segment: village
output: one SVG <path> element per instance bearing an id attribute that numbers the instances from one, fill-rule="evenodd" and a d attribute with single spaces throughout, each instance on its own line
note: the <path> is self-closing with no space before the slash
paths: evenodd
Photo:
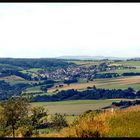
<path id="1" fill-rule="evenodd" d="M 34 73 L 35 77 L 45 78 L 55 80 L 61 80 L 78 79 L 88 79 L 86 80 L 96 78 L 97 73 L 99 75 L 100 75 L 101 79 L 103 77 L 104 79 L 104 74 L 100 74 L 100 72 L 107 72 L 112 70 L 129 69 L 136 69 L 136 67 L 129 66 L 117 65 L 119 66 L 113 65 L 109 65 L 105 63 L 102 63 L 98 65 L 86 66 L 79 65 L 75 66 L 69 66 L 66 68 L 60 68 L 53 70 L 50 71 L 46 69 L 43 69 L 36 72 L 32 72 L 32 76 Z M 112 72 L 113 77 L 114 75 L 115 74 L 115 76 L 119 76 L 119 74 L 115 73 L 113 73 Z M 109 74 L 110 76 L 111 74 L 111 73 Z"/>

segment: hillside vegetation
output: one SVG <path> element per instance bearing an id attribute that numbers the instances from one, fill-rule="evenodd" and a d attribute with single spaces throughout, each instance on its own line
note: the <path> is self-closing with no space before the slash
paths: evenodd
<path id="1" fill-rule="evenodd" d="M 91 137 L 140 137 L 140 130 L 139 132 L 140 126 L 140 106 L 135 106 L 122 110 L 117 110 L 113 112 L 112 111 L 104 112 L 87 111 L 82 115 L 75 121 L 74 120 L 73 124 L 57 133 L 41 134 L 40 137 L 82 137 L 86 138 Z"/>

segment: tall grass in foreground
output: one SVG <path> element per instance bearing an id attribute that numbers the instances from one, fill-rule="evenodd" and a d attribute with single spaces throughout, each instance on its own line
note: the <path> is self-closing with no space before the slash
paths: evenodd
<path id="1" fill-rule="evenodd" d="M 81 137 L 85 138 L 92 137 L 140 137 L 140 106 L 134 106 L 127 109 L 114 111 L 114 112 L 109 111 L 107 112 L 100 112 L 100 113 L 93 111 L 87 112 L 82 115 L 76 120 L 68 127 L 63 129 L 59 132 L 40 135 L 40 137 Z"/>
<path id="2" fill-rule="evenodd" d="M 110 129 L 108 135 L 106 136 L 111 137 L 140 137 L 140 106 L 134 106 L 136 107 L 131 107 L 127 109 L 119 111 L 116 111 L 116 115 L 115 115 L 108 120 Z"/>

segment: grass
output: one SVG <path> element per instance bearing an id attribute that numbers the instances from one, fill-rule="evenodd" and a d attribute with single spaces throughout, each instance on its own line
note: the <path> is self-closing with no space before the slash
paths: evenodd
<path id="1" fill-rule="evenodd" d="M 95 86 L 98 88 L 111 89 L 128 89 L 126 88 L 131 87 L 135 90 L 140 90 L 140 83 L 134 84 L 123 84 L 125 85 L 121 84 L 110 84 L 112 83 L 105 85 Z"/>
<path id="2" fill-rule="evenodd" d="M 98 73 L 119 73 L 119 74 L 133 72 L 140 72 L 140 68 L 135 68 L 137 69 L 121 69 L 113 70 L 101 72 Z"/>
<path id="3" fill-rule="evenodd" d="M 113 112 L 112 111 L 102 112 L 98 114 L 96 114 L 93 112 L 88 113 L 78 118 L 78 122 L 68 127 L 63 129 L 59 132 L 55 132 L 42 135 L 38 135 L 41 137 L 78 137 L 87 138 L 92 137 L 92 138 L 97 136 L 96 133 L 97 131 L 99 135 L 100 133 L 99 137 L 140 137 L 140 105 L 136 106 L 133 106 L 126 109 L 118 110 L 117 110 Z"/>
<path id="4" fill-rule="evenodd" d="M 41 90 L 40 91 L 40 86 L 33 86 L 35 87 L 31 87 L 26 89 L 26 93 L 35 92 L 40 92 Z"/>
<path id="5" fill-rule="evenodd" d="M 115 100 L 113 99 L 106 99 L 108 100 L 104 99 L 106 100 L 72 100 L 64 101 L 50 102 L 34 102 L 30 104 L 37 106 L 40 106 L 53 105 L 51 104 L 56 105 L 68 105 L 73 104 L 71 105 L 76 104 L 95 104 L 99 103 L 100 104 L 109 103 Z M 122 99 L 117 99 L 120 100 Z"/>
<path id="6" fill-rule="evenodd" d="M 112 70 L 105 72 L 98 72 L 101 73 L 117 73 L 121 74 L 127 72 L 140 72 L 140 61 L 124 61 L 120 62 L 114 62 L 109 65 L 113 65 L 120 66 L 118 65 L 128 66 L 132 66 L 137 68 L 135 69 L 122 69 Z"/>
<path id="7" fill-rule="evenodd" d="M 30 83 L 29 84 L 34 82 L 35 81 L 22 80 L 14 80 L 10 79 L 12 80 L 6 79 L 4 79 L 4 81 L 9 83 L 11 85 L 19 84 L 22 83 L 26 83 L 24 84 L 28 83 L 26 84 Z"/>
<path id="8" fill-rule="evenodd" d="M 66 120 L 70 126 L 78 116 L 72 115 L 67 115 L 68 116 L 65 116 Z"/>
<path id="9" fill-rule="evenodd" d="M 111 137 L 140 137 L 140 130 L 139 132 L 140 126 L 140 106 L 133 106 L 135 107 L 131 107 L 125 110 L 123 110 L 116 112 L 116 114 L 108 120 L 110 129 L 109 132 L 108 136 Z"/>
<path id="10" fill-rule="evenodd" d="M 40 70 L 42 70 L 42 68 L 31 68 L 27 70 L 23 70 L 19 72 L 25 73 L 32 72 L 36 72 Z"/>
<path id="11" fill-rule="evenodd" d="M 140 67 L 140 61 L 122 61 L 120 62 L 113 62 L 109 65 L 116 65 L 119 66 L 117 65 L 129 66 Z M 79 65 L 100 65 L 98 64 L 105 62 L 103 61 L 92 61 L 94 60 L 88 61 L 81 60 L 77 61 L 70 61 L 68 62 L 72 62 Z M 110 62 L 109 60 L 108 62 Z"/>
<path id="12" fill-rule="evenodd" d="M 44 134 L 45 132 L 45 134 L 54 132 L 56 131 L 52 128 L 46 128 L 42 129 L 36 129 L 38 130 L 40 134 Z"/>
<path id="13" fill-rule="evenodd" d="M 10 76 L 0 77 L 0 80 L 5 80 L 3 81 L 7 82 L 12 85 L 22 83 L 30 83 L 28 84 L 33 83 L 39 83 L 35 81 L 29 81 L 22 78 L 18 76 L 12 75 Z"/>
<path id="14" fill-rule="evenodd" d="M 126 66 L 129 66 L 140 67 L 140 61 L 124 61 L 120 62 L 117 62 L 113 64 L 118 64 Z"/>
<path id="15" fill-rule="evenodd" d="M 114 79 L 110 79 L 106 80 L 107 81 L 103 83 L 105 84 L 100 83 L 102 84 L 97 84 L 96 88 L 97 87 L 98 88 L 113 89 L 128 89 L 126 88 L 131 87 L 135 89 L 135 90 L 139 90 L 140 88 L 140 76 L 130 76 L 132 77 L 127 77 L 117 78 L 113 80 Z M 99 80 L 98 82 L 100 82 Z"/>
<path id="16" fill-rule="evenodd" d="M 7 80 L 12 81 L 24 81 L 24 79 L 18 76 L 12 75 L 10 76 L 0 77 L 0 80 L 2 80 L 9 81 Z"/>
<path id="17" fill-rule="evenodd" d="M 94 110 L 99 109 L 105 106 L 112 105 L 110 104 L 114 101 L 119 101 L 123 99 L 108 99 L 106 100 L 71 100 L 67 101 L 51 102 L 35 102 L 30 104 L 33 106 L 42 106 L 48 109 L 49 113 L 52 114 L 58 113 L 62 114 L 71 115 L 79 115 L 88 110 Z"/>
<path id="18" fill-rule="evenodd" d="M 4 64 L 0 63 L 0 68 L 5 68 L 3 67 L 7 68 L 19 70 L 23 70 L 23 68 L 21 67 L 8 64 Z"/>

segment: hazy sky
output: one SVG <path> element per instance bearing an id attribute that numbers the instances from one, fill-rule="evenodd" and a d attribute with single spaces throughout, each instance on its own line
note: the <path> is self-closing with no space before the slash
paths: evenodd
<path id="1" fill-rule="evenodd" d="M 140 56 L 140 3 L 0 3 L 0 57 L 54 57 L 66 55 L 80 55 L 103 56 L 109 56 L 132 57 L 136 57 Z"/>

